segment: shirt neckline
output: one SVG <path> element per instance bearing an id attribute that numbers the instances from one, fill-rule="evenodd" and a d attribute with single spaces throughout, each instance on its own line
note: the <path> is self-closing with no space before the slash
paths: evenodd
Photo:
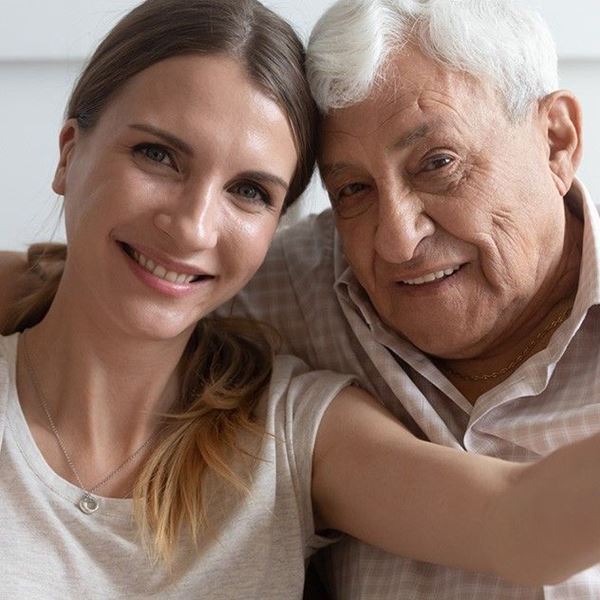
<path id="1" fill-rule="evenodd" d="M 12 434 L 15 443 L 22 457 L 34 476 L 51 494 L 58 501 L 68 506 L 70 504 L 75 513 L 84 516 L 78 506 L 79 501 L 83 495 L 83 490 L 74 484 L 58 475 L 48 464 L 36 443 L 24 415 L 18 396 L 16 384 L 16 373 L 17 351 L 20 334 L 16 333 L 4 339 L 7 353 L 9 381 L 7 391 L 7 426 Z M 133 513 L 133 501 L 128 498 L 112 498 L 94 494 L 100 505 L 98 511 L 85 517 L 96 520 L 108 518 L 112 519 L 116 518 L 131 521 Z"/>

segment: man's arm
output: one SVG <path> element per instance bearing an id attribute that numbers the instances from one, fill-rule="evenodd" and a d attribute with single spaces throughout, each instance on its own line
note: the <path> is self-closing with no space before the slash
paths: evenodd
<path id="1" fill-rule="evenodd" d="M 359 388 L 346 388 L 330 405 L 323 418 L 316 442 L 313 466 L 313 501 L 319 527 L 337 529 L 385 550 L 408 558 L 460 568 L 493 573 L 515 583 L 538 586 L 556 583 L 600 561 L 600 479 L 597 474 L 600 454 L 600 435 L 560 449 L 537 463 L 519 465 L 484 456 L 472 454 L 422 441 L 414 437 L 376 401 Z"/>
<path id="2" fill-rule="evenodd" d="M 27 259 L 24 253 L 1 251 L 0 254 L 0 331 L 5 321 L 9 308 L 16 299 L 15 295 L 17 291 L 16 281 L 27 271 Z"/>

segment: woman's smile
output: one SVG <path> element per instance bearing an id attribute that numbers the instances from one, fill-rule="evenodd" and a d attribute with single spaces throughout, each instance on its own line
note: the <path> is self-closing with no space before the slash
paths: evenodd
<path id="1" fill-rule="evenodd" d="M 65 196 L 65 221 L 73 268 L 67 265 L 63 282 L 77 302 L 100 321 L 145 337 L 150 331 L 166 339 L 177 336 L 234 295 L 251 278 L 263 260 L 276 228 L 298 157 L 289 123 L 281 107 L 256 86 L 236 61 L 228 57 L 191 55 L 165 59 L 137 74 L 126 83 L 90 132 L 81 128 L 74 120 L 68 120 L 61 135 L 61 159 L 54 190 Z M 117 250 L 127 266 L 126 274 L 114 273 L 112 248 Z M 185 305 L 172 300 L 190 298 Z"/>
<path id="2" fill-rule="evenodd" d="M 164 259 L 160 262 L 145 255 L 124 243 L 117 243 L 121 250 L 133 274 L 142 282 L 154 290 L 175 298 L 187 296 L 197 292 L 200 287 L 204 287 L 215 280 L 215 276 L 207 273 L 189 272 L 179 272 L 171 269 Z M 179 270 L 185 270 L 182 266 Z"/>

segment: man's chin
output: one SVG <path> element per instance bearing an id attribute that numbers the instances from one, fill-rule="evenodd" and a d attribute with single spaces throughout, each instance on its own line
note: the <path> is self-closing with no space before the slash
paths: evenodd
<path id="1" fill-rule="evenodd" d="M 467 327 L 460 326 L 458 322 L 454 322 L 451 328 L 431 327 L 425 332 L 422 328 L 414 332 L 414 326 L 419 320 L 415 318 L 414 323 L 410 326 L 393 327 L 400 337 L 406 340 L 422 352 L 434 358 L 449 360 L 467 359 L 476 357 L 480 351 L 481 338 L 477 336 L 466 336 Z"/>

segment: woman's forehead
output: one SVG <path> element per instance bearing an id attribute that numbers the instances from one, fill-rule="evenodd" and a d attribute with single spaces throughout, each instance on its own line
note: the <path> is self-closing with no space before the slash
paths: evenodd
<path id="1" fill-rule="evenodd" d="M 247 163 L 251 166 L 265 168 L 266 164 L 282 179 L 289 181 L 296 166 L 297 154 L 293 136 L 287 117 L 279 105 L 252 82 L 239 62 L 226 56 L 185 55 L 158 62 L 132 77 L 109 101 L 98 122 L 94 136 L 101 142 L 120 140 L 126 131 L 155 129 L 177 138 L 190 148 L 190 154 L 204 155 L 209 160 L 222 158 Z"/>

